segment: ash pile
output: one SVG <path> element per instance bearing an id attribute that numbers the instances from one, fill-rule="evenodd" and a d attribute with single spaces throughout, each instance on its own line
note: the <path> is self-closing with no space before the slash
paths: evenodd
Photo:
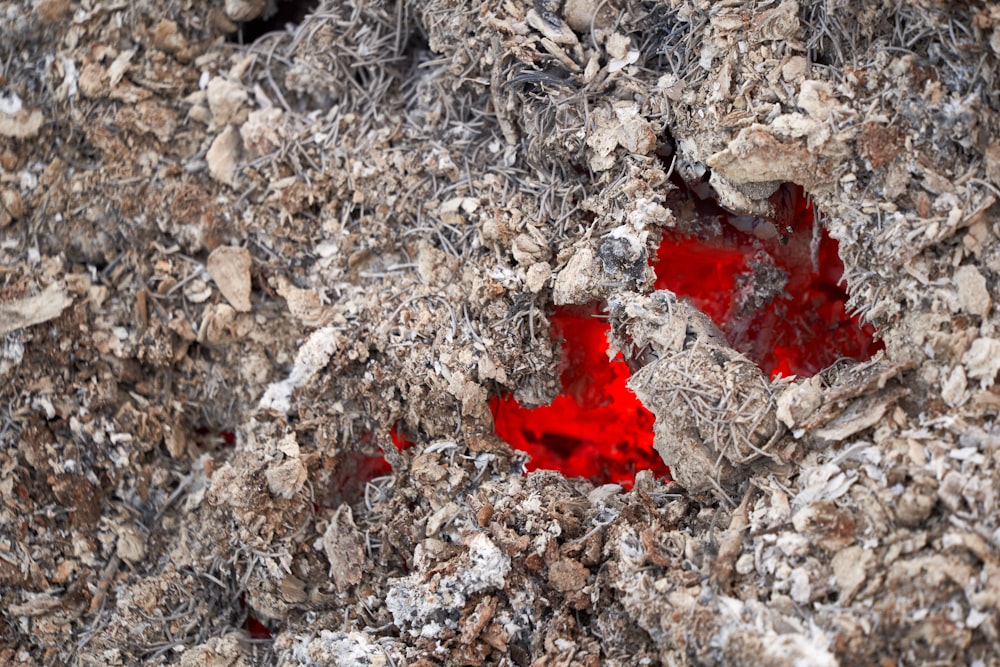
<path id="1" fill-rule="evenodd" d="M 996 664 L 1000 600 L 998 318 L 1000 155 L 1000 8 L 994 4 L 650 1 L 322 2 L 296 11 L 294 24 L 260 23 L 289 3 L 17 0 L 1 8 L 0 63 L 0 663 L 14 665 L 489 665 Z M 797 183 L 811 195 L 842 255 L 851 307 L 877 327 L 886 349 L 866 362 L 840 362 L 807 379 L 771 381 L 685 300 L 655 289 L 651 260 L 663 233 L 692 231 L 698 223 L 669 204 L 675 175 L 709 188 L 726 209 L 765 220 L 780 184 Z M 524 475 L 525 459 L 494 434 L 489 400 L 508 392 L 524 405 L 547 404 L 559 391 L 559 345 L 548 332 L 553 306 L 605 302 L 616 349 L 641 352 L 631 386 L 656 417 L 656 444 L 676 482 L 639 473 L 630 491 L 542 471 Z M 392 443 L 393 428 L 413 441 L 406 449 Z"/>

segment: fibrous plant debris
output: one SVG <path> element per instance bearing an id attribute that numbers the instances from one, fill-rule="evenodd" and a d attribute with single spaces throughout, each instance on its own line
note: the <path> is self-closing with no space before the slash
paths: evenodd
<path id="1" fill-rule="evenodd" d="M 14 0 L 0 13 L 0 664 L 320 665 L 997 664 L 998 606 L 998 272 L 1000 6 L 993 3 L 702 2 L 697 0 L 321 2 L 298 22 L 242 46 L 226 39 L 269 7 L 259 2 L 193 3 Z M 652 259 L 664 235 L 697 235 L 700 222 L 670 206 L 675 177 L 710 192 L 735 219 L 774 220 L 773 194 L 789 183 L 808 191 L 843 260 L 848 309 L 876 328 L 886 348 L 867 361 L 840 359 L 807 378 L 773 380 L 690 302 L 657 288 Z M 613 346 L 635 366 L 630 386 L 656 418 L 654 443 L 676 482 L 640 470 L 630 491 L 542 470 L 525 475 L 526 458 L 495 434 L 490 401 L 508 393 L 523 406 L 545 405 L 559 393 L 560 350 L 550 331 L 555 306 L 606 304 Z"/>

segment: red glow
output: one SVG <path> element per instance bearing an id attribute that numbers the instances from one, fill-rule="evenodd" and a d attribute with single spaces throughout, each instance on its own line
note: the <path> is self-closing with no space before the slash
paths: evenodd
<path id="1" fill-rule="evenodd" d="M 250 635 L 251 639 L 260 640 L 267 640 L 272 638 L 271 630 L 249 610 L 246 601 L 246 594 L 242 593 L 239 597 L 239 602 L 240 608 L 248 612 L 242 624 L 242 628 Z"/>
<path id="2" fill-rule="evenodd" d="M 558 309 L 552 317 L 553 336 L 564 340 L 561 379 L 563 391 L 550 405 L 533 409 L 523 408 L 510 396 L 494 398 L 491 404 L 494 413 L 496 433 L 515 448 L 527 452 L 531 457 L 527 470 L 554 469 L 569 477 L 585 477 L 596 483 L 618 483 L 630 489 L 636 470 L 651 469 L 658 476 L 668 475 L 669 471 L 653 448 L 653 417 L 626 386 L 630 371 L 622 360 L 608 361 L 607 323 L 594 317 L 597 307 L 580 309 Z"/>
<path id="3" fill-rule="evenodd" d="M 379 451 L 372 432 L 364 432 L 357 439 L 353 447 L 339 451 L 333 456 L 323 458 L 319 467 L 314 472 L 313 496 L 315 509 L 325 508 L 334 509 L 345 503 L 353 505 L 364 499 L 367 484 L 378 478 L 392 473 L 392 466 Z M 390 431 L 393 444 L 399 449 L 405 449 L 413 444 L 400 434 L 398 428 L 394 428 Z"/>
<path id="4" fill-rule="evenodd" d="M 384 457 L 378 454 L 369 454 L 356 451 L 343 451 L 332 457 L 323 459 L 322 464 L 315 472 L 315 481 L 313 498 L 316 509 L 323 508 L 335 509 L 344 503 L 354 504 L 360 501 L 364 496 L 366 484 L 374 479 L 391 473 L 392 469 Z"/>
<path id="5" fill-rule="evenodd" d="M 690 300 L 720 326 L 732 346 L 748 354 L 770 376 L 810 376 L 844 356 L 867 360 L 883 346 L 874 340 L 874 328 L 845 313 L 846 293 L 840 283 L 843 271 L 836 244 L 823 230 L 814 248 L 814 212 L 811 204 L 798 186 L 782 186 L 772 199 L 784 238 L 759 239 L 738 230 L 725 219 L 728 214 L 715 203 L 687 199 L 701 217 L 716 220 L 719 233 L 709 239 L 666 235 L 658 251 L 656 289 L 668 289 Z M 607 325 L 597 317 L 597 306 L 580 309 L 557 309 L 552 318 L 554 338 L 563 339 L 562 393 L 549 405 L 533 409 L 523 408 L 510 395 L 492 399 L 496 433 L 516 448 L 532 456 L 527 469 L 555 469 L 570 477 L 586 477 L 597 483 L 615 482 L 631 487 L 636 470 L 651 469 L 658 475 L 670 474 L 652 447 L 654 419 L 626 386 L 630 371 L 622 360 L 607 361 Z M 772 224 L 759 219 L 758 225 Z"/>
<path id="6" fill-rule="evenodd" d="M 253 616 L 248 614 L 248 615 L 243 624 L 243 629 L 247 631 L 252 639 L 264 640 L 273 638 L 269 628 Z"/>
<path id="7" fill-rule="evenodd" d="M 814 215 L 812 205 L 799 186 L 783 186 L 772 200 L 778 210 L 779 224 L 792 228 L 785 244 L 775 239 L 756 239 L 723 222 L 721 234 L 708 239 L 666 235 L 658 251 L 656 289 L 668 289 L 691 300 L 721 328 L 732 346 L 746 354 L 771 376 L 811 376 L 844 356 L 864 361 L 884 346 L 874 340 L 874 328 L 846 314 L 846 291 L 840 283 L 843 270 L 836 243 L 823 229 L 814 255 L 813 239 Z M 727 214 L 715 204 L 698 201 L 699 213 L 711 208 L 710 215 L 721 219 Z M 754 296 L 770 289 L 776 293 L 764 303 L 755 303 Z M 785 279 L 785 285 L 765 283 Z"/>
<path id="8" fill-rule="evenodd" d="M 400 425 L 398 424 L 392 428 L 390 432 L 391 438 L 394 445 L 397 449 L 401 451 L 412 446 L 413 442 L 409 440 L 403 432 Z"/>

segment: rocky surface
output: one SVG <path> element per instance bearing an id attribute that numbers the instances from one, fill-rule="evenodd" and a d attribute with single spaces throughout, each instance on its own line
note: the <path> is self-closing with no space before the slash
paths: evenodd
<path id="1" fill-rule="evenodd" d="M 648 1 L 324 2 L 243 47 L 238 36 L 285 3 L 17 0 L 0 9 L 0 662 L 13 665 L 317 665 L 996 664 L 1000 600 L 998 318 L 1000 155 L 1000 6 L 993 4 Z M 771 383 L 687 305 L 653 289 L 652 258 L 663 229 L 692 230 L 696 223 L 671 203 L 671 174 L 708 182 L 722 203 L 743 214 L 775 216 L 771 196 L 782 182 L 804 185 L 841 248 L 852 305 L 878 327 L 887 350 L 867 363 L 840 362 L 813 378 Z M 509 391 L 524 404 L 544 404 L 558 392 L 558 344 L 547 332 L 552 305 L 607 301 L 617 346 L 648 345 L 633 387 L 657 417 L 657 447 L 681 483 L 664 483 L 642 472 L 629 492 L 544 471 L 523 475 L 524 458 L 493 435 L 489 397 Z M 394 426 L 414 444 L 399 451 L 389 435 Z"/>

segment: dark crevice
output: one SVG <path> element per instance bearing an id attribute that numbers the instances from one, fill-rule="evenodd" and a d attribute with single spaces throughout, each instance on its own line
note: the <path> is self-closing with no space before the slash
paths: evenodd
<path id="1" fill-rule="evenodd" d="M 296 26 L 310 13 L 318 7 L 320 0 L 268 0 L 263 13 L 257 18 L 239 23 L 237 30 L 228 36 L 228 41 L 240 44 L 251 44 L 264 35 L 271 32 L 282 31 L 289 25 Z"/>

